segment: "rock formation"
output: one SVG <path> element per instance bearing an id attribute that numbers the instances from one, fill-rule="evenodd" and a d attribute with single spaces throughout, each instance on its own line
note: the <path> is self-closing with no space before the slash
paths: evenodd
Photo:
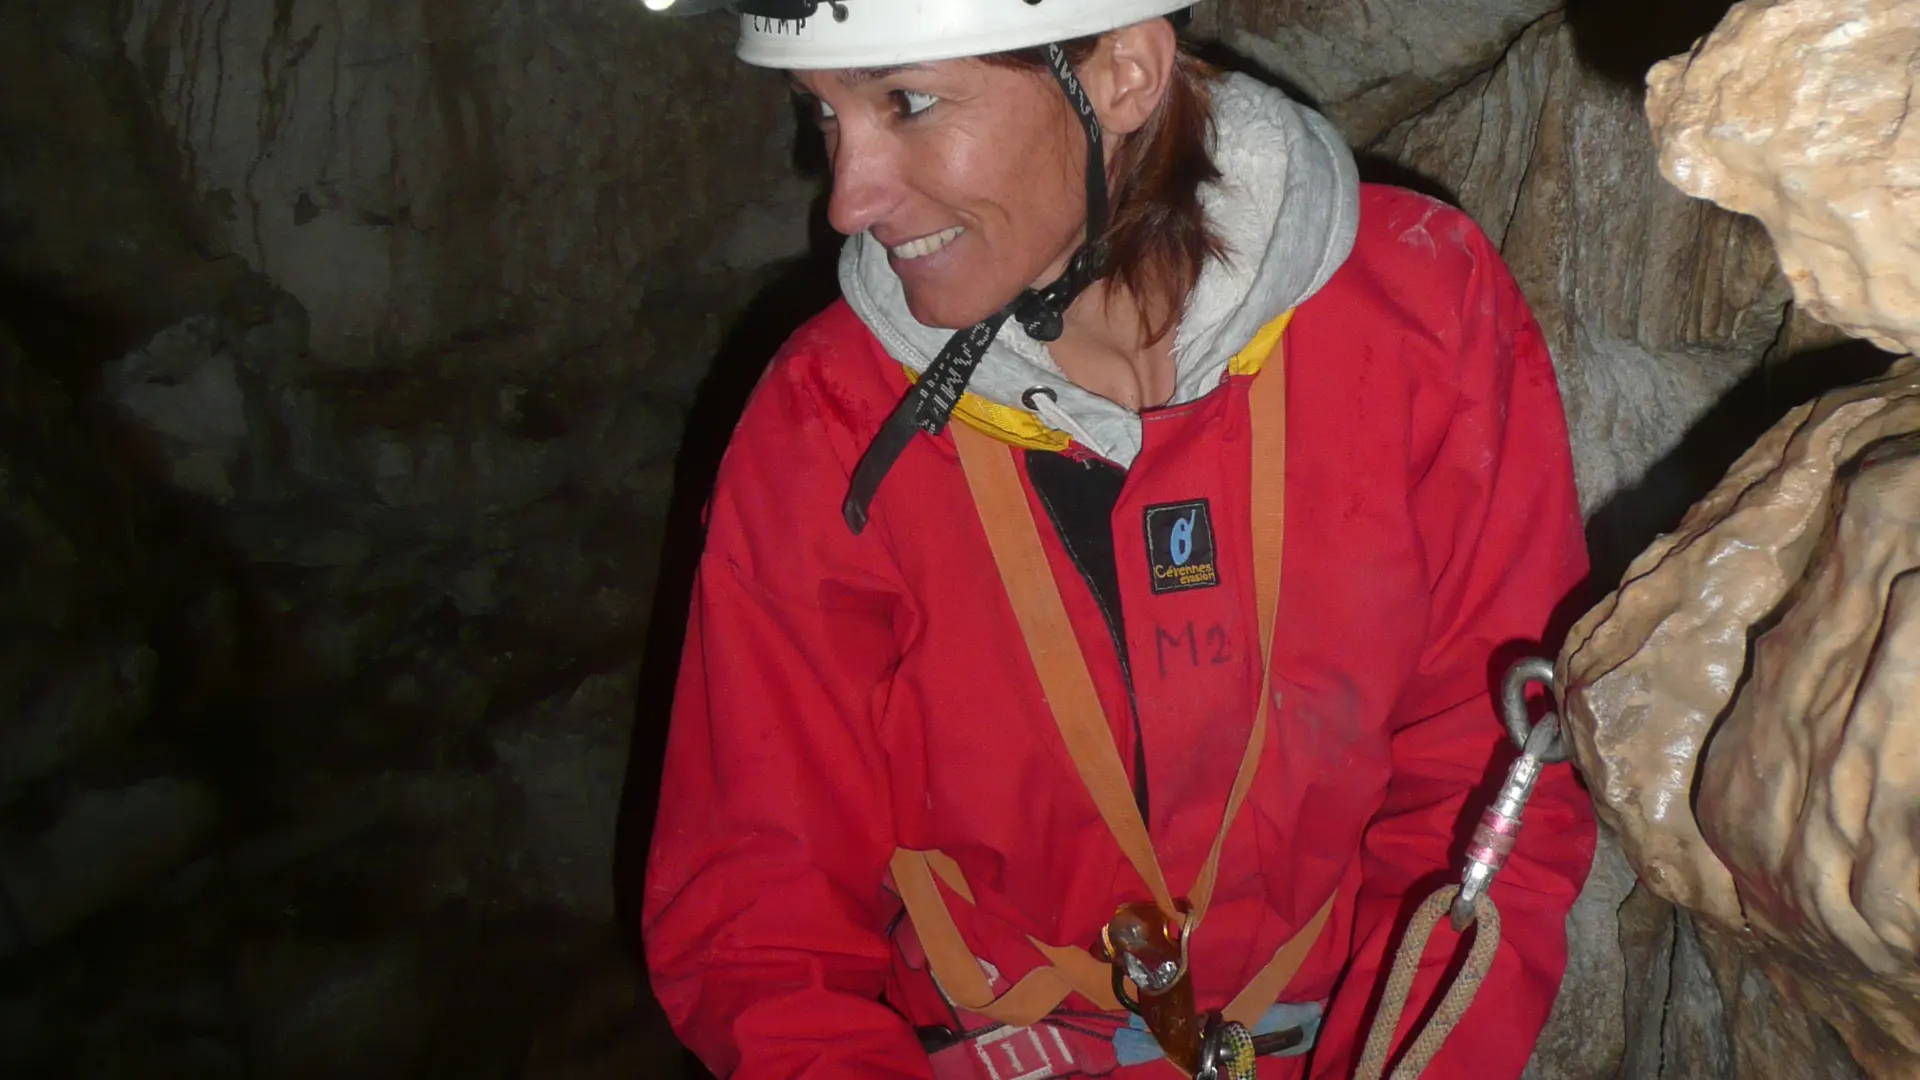
<path id="1" fill-rule="evenodd" d="M 1913 1076 L 1920 1062 L 1920 664 L 1920 362 L 1908 358 L 1884 378 L 1824 395 L 1783 418 L 1678 525 L 1631 563 L 1618 589 L 1577 624 L 1560 661 L 1575 758 L 1630 860 L 1654 893 L 1693 912 L 1715 968 L 1763 970 L 1791 1000 L 1834 1025 L 1861 1066 L 1875 1077 Z M 1886 348 L 1920 348 L 1920 118 L 1910 108 L 1920 74 L 1920 4 L 1907 0 L 1791 0 L 1741 4 L 1692 52 L 1652 71 L 1648 104 L 1665 175 L 1681 189 L 1756 216 L 1769 231 L 1802 309 Z M 1812 1031 L 1748 1045 L 1740 1076 L 1805 1076 L 1832 1063 Z"/>
<path id="2" fill-rule="evenodd" d="M 1649 74 L 1648 115 L 1659 143 L 1662 171 L 1681 190 L 1761 220 L 1774 241 L 1797 300 L 1810 314 L 1894 352 L 1920 352 L 1920 125 L 1914 93 L 1920 72 L 1920 0 L 1794 0 L 1772 3 L 1750 1 L 1735 6 L 1720 27 L 1692 54 L 1662 63 Z"/>
<path id="3" fill-rule="evenodd" d="M 1920 716 L 1912 691 L 1920 665 L 1913 595 L 1920 573 L 1920 370 L 1905 364 L 1887 379 L 1825 396 L 1784 419 L 1681 524 L 1633 563 L 1621 587 L 1576 626 L 1561 663 L 1575 758 L 1630 860 L 1655 893 L 1694 912 L 1716 933 L 1761 952 L 1762 967 L 1839 1029 L 1858 1058 L 1879 1076 L 1905 1076 L 1920 1064 L 1920 874 L 1915 839 L 1920 833 L 1920 762 L 1912 747 Z"/>
<path id="4" fill-rule="evenodd" d="M 1789 297 L 1765 234 L 1751 221 L 1676 191 L 1660 177 L 1639 94 L 1581 63 L 1575 27 L 1557 13 L 1533 24 L 1495 66 L 1366 147 L 1370 153 L 1404 167 L 1452 194 L 1497 244 L 1526 294 L 1555 356 L 1565 399 L 1583 507 L 1591 513 L 1630 486 L 1675 448 L 1680 436 L 1711 404 L 1762 362 L 1781 327 Z M 1645 506 L 1646 520 L 1670 525 L 1661 505 Z"/>
<path id="5" fill-rule="evenodd" d="M 1198 7 L 1197 30 L 1216 35 L 1224 45 L 1288 84 L 1289 88 L 1324 112 L 1356 146 L 1366 144 L 1393 125 L 1420 112 L 1499 60 L 1511 42 L 1530 24 L 1562 7 L 1562 0 L 1454 0 L 1444 5 L 1418 0 L 1219 0 Z"/>

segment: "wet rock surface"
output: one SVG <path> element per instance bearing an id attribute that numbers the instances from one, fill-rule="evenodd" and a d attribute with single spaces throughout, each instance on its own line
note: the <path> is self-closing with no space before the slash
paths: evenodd
<path id="1" fill-rule="evenodd" d="M 1578 762 L 1648 889 L 1681 907 L 1719 987 L 1718 1038 L 1687 1040 L 1707 1066 L 1739 1076 L 1908 1076 L 1920 1067 L 1919 869 L 1914 850 L 1910 624 L 1915 499 L 1920 496 L 1920 376 L 1911 358 L 1883 378 L 1833 392 L 1788 415 L 1738 460 L 1718 486 L 1629 566 L 1618 589 L 1577 625 L 1561 660 Z M 1807 340 L 1814 319 L 1892 349 L 1912 348 L 1910 288 L 1920 257 L 1914 214 L 1912 99 L 1920 37 L 1911 3 L 1787 2 L 1738 3 L 1710 36 L 1650 72 L 1648 108 L 1664 174 L 1681 189 L 1758 218 L 1776 247 L 1799 308 L 1782 338 Z"/>
<path id="2" fill-rule="evenodd" d="M 1801 305 L 1821 320 L 1896 352 L 1920 352 L 1920 122 L 1912 111 L 1920 61 L 1920 2 L 1905 0 L 1751 0 L 1735 5 L 1720 25 L 1690 53 L 1664 61 L 1649 74 L 1648 112 L 1660 147 L 1662 171 L 1678 188 L 1764 222 Z"/>
<path id="3" fill-rule="evenodd" d="M 1911 754 L 1903 752 L 1913 659 L 1901 633 L 1910 616 L 1916 482 L 1920 484 L 1920 371 L 1908 360 L 1884 380 L 1827 395 L 1785 418 L 1680 525 L 1634 562 L 1618 590 L 1576 625 L 1561 663 L 1575 756 L 1604 817 L 1653 892 L 1702 919 L 1700 935 L 1717 946 L 1725 1008 L 1757 998 L 1780 1019 L 1758 1033 L 1781 1042 L 1781 1054 L 1744 1046 L 1760 1076 L 1805 1075 L 1831 1048 L 1809 1010 L 1833 1025 L 1872 1076 L 1909 1075 L 1916 1063 L 1920 959 L 1914 955 L 1915 867 Z M 1783 1008 L 1746 982 L 1763 971 L 1797 1008 Z"/>

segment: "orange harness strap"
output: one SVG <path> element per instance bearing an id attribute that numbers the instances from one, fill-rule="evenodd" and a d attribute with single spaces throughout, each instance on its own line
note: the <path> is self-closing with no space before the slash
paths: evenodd
<path id="1" fill-rule="evenodd" d="M 1045 695 L 1072 761 L 1108 828 L 1165 915 L 1184 922 L 1187 938 L 1198 931 L 1209 907 L 1226 836 L 1251 787 L 1267 738 L 1271 697 L 1271 650 L 1277 609 L 1284 533 L 1285 429 L 1285 373 L 1283 348 L 1278 341 L 1251 385 L 1253 553 L 1263 678 L 1255 719 L 1226 803 L 1221 825 L 1190 892 L 1191 910 L 1183 919 L 1168 888 L 1048 562 L 1030 504 L 1009 447 L 958 423 L 951 427 L 982 523 Z M 1107 1011 L 1121 1008 L 1112 991 L 1111 968 L 1083 948 L 1028 941 L 1049 960 L 997 997 L 955 924 L 935 877 L 969 904 L 974 898 L 956 863 L 939 852 L 900 849 L 892 860 L 893 877 L 940 988 L 955 1005 L 1014 1027 L 1029 1026 L 1054 1010 L 1073 992 Z M 1224 1010 L 1225 1018 L 1251 1026 L 1276 999 L 1304 961 L 1332 911 L 1331 895 L 1312 919 L 1287 941 Z"/>

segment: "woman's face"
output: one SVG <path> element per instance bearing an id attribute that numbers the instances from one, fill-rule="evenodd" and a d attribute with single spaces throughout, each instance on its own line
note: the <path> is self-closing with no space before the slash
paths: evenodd
<path id="1" fill-rule="evenodd" d="M 1084 235 L 1086 137 L 1051 75 L 962 59 L 892 68 L 797 72 L 793 80 L 812 103 L 834 171 L 829 217 L 836 230 L 849 236 L 865 230 L 886 247 L 914 318 L 928 326 L 958 329 L 989 316 L 1026 287 L 1048 283 L 1060 274 Z"/>

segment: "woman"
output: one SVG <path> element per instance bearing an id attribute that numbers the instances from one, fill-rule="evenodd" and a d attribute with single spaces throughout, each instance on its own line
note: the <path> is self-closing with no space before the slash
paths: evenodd
<path id="1" fill-rule="evenodd" d="M 1216 75 L 1182 51 L 1168 0 L 847 0 L 743 3 L 741 57 L 787 71 L 826 135 L 844 297 L 792 336 L 751 398 L 712 495 L 645 894 L 644 932 L 653 988 L 680 1036 L 717 1074 L 742 1078 L 1172 1076 L 1167 1036 L 1119 1008 L 1182 971 L 1201 1014 L 1220 1009 L 1281 1045 L 1259 1076 L 1350 1077 L 1405 912 L 1450 877 L 1504 757 L 1488 686 L 1512 644 L 1537 642 L 1586 567 L 1561 406 L 1542 336 L 1494 249 L 1463 214 L 1408 191 L 1357 184 L 1350 155 L 1325 121 L 1248 78 Z M 1527 808 L 1528 832 L 1494 889 L 1505 930 L 1491 973 L 1427 1076 L 1517 1077 L 1565 968 L 1563 920 L 1592 859 L 1590 810 L 1567 769 L 1549 770 Z M 1185 922 L 1185 965 L 1160 971 L 1106 931 L 1125 905 Z M 1426 955 L 1400 1038 L 1430 1001 L 1456 940 L 1443 931 Z"/>

